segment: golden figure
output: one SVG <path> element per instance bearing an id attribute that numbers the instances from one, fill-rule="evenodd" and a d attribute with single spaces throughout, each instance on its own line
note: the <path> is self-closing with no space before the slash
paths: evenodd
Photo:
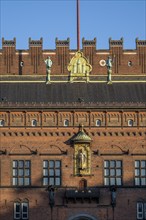
<path id="1" fill-rule="evenodd" d="M 84 57 L 82 52 L 78 51 L 75 55 L 71 60 L 68 66 L 68 70 L 70 73 L 70 81 L 72 82 L 74 78 L 85 78 L 88 83 L 89 80 L 89 74 L 92 70 L 92 66 L 89 63 L 87 59 L 87 58 Z"/>

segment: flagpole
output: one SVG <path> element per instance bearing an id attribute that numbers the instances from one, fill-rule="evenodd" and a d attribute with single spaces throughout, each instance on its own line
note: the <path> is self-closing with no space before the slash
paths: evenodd
<path id="1" fill-rule="evenodd" d="M 77 50 L 80 50 L 80 9 L 79 0 L 77 0 Z"/>

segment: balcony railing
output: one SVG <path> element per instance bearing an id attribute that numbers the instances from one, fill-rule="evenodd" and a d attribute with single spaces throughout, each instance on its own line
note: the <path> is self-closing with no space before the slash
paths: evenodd
<path id="1" fill-rule="evenodd" d="M 76 203 L 77 201 L 81 201 L 82 203 L 88 201 L 88 202 L 97 201 L 95 202 L 99 203 L 99 199 L 100 193 L 99 189 L 95 188 L 88 188 L 84 189 L 66 189 L 65 195 L 65 199 L 67 203 L 71 201 L 72 202 Z"/>

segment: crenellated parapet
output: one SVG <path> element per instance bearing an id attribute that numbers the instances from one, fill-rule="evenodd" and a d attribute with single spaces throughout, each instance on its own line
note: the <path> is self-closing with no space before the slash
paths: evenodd
<path id="1" fill-rule="evenodd" d="M 51 71 L 51 75 L 64 76 L 68 76 L 69 74 L 67 67 L 70 61 L 75 54 L 76 50 L 70 49 L 70 39 L 68 38 L 65 40 L 60 40 L 56 37 L 55 43 L 56 47 L 54 50 L 50 49 L 43 49 L 43 38 L 36 40 L 29 38 L 27 50 L 23 50 L 16 49 L 16 38 L 10 40 L 6 40 L 2 37 L 2 48 L 0 51 L 0 75 L 17 75 L 30 76 L 28 75 L 40 76 L 38 75 L 45 76 L 46 74 L 46 70 L 44 61 L 49 55 L 53 63 Z M 124 49 L 124 42 L 123 38 L 117 40 L 109 39 L 109 49 L 104 49 L 104 50 L 96 48 L 97 42 L 96 37 L 92 40 L 88 40 L 84 38 L 82 40 L 82 47 L 81 51 L 87 59 L 92 66 L 92 71 L 90 75 L 97 76 L 106 76 L 107 74 L 106 61 L 109 55 L 112 57 L 113 61 L 112 75 L 118 75 L 116 76 L 125 75 L 146 75 L 146 62 L 145 58 L 146 54 L 146 40 L 142 40 L 136 39 L 136 49 Z"/>

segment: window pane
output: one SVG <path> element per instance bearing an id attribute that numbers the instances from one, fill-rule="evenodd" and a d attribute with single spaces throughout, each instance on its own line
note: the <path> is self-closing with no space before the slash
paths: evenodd
<path id="1" fill-rule="evenodd" d="M 140 185 L 140 179 L 139 178 L 135 178 L 135 185 Z"/>
<path id="2" fill-rule="evenodd" d="M 21 210 L 21 206 L 20 208 L 21 204 L 17 202 L 15 203 L 14 204 L 14 218 L 16 219 L 20 219 L 21 215 L 20 217 Z"/>
<path id="3" fill-rule="evenodd" d="M 23 178 L 19 178 L 19 185 L 24 185 L 24 179 Z"/>
<path id="4" fill-rule="evenodd" d="M 43 169 L 43 176 L 48 176 L 48 169 Z"/>
<path id="5" fill-rule="evenodd" d="M 28 161 L 25 161 L 25 167 L 28 168 L 30 167 L 30 161 L 26 160 Z"/>
<path id="6" fill-rule="evenodd" d="M 25 176 L 29 176 L 30 174 L 30 170 L 29 169 L 25 169 Z"/>
<path id="7" fill-rule="evenodd" d="M 110 161 L 110 167 L 115 167 L 115 161 Z"/>
<path id="8" fill-rule="evenodd" d="M 98 118 L 98 120 L 96 120 L 96 126 L 101 126 L 101 122 Z"/>
<path id="9" fill-rule="evenodd" d="M 110 178 L 110 185 L 116 185 L 115 180 L 115 178 Z"/>
<path id="10" fill-rule="evenodd" d="M 116 178 L 117 185 L 122 185 L 122 183 L 121 178 Z"/>
<path id="11" fill-rule="evenodd" d="M 48 178 L 43 178 L 43 185 L 48 185 Z"/>
<path id="12" fill-rule="evenodd" d="M 128 120 L 128 126 L 133 126 L 133 120 L 129 119 L 131 120 Z"/>
<path id="13" fill-rule="evenodd" d="M 144 219 L 146 219 L 146 203 L 143 204 L 144 214 Z"/>
<path id="14" fill-rule="evenodd" d="M 24 166 L 24 161 L 20 160 L 18 163 L 20 163 L 17 165 L 21 168 L 25 167 Z"/>
<path id="15" fill-rule="evenodd" d="M 110 171 L 110 176 L 115 176 L 115 171 L 116 170 L 112 169 Z"/>
<path id="16" fill-rule="evenodd" d="M 48 167 L 48 161 L 43 161 L 43 167 L 46 168 Z"/>
<path id="17" fill-rule="evenodd" d="M 18 176 L 24 176 L 24 170 L 23 169 L 19 169 L 18 172 Z"/>
<path id="18" fill-rule="evenodd" d="M 61 175 L 60 170 L 61 169 L 57 169 L 56 168 L 55 173 L 56 176 L 60 176 Z"/>
<path id="19" fill-rule="evenodd" d="M 51 185 L 55 185 L 54 180 L 54 178 L 49 178 L 49 184 Z"/>
<path id="20" fill-rule="evenodd" d="M 17 185 L 18 184 L 17 179 L 18 178 L 13 178 L 13 185 Z"/>
<path id="21" fill-rule="evenodd" d="M 141 161 L 141 166 L 142 168 L 146 167 L 146 161 L 142 160 L 144 161 Z"/>
<path id="22" fill-rule="evenodd" d="M 13 169 L 13 176 L 17 176 L 18 174 L 17 169 Z"/>
<path id="23" fill-rule="evenodd" d="M 121 161 L 116 161 L 116 167 L 121 167 L 122 166 Z"/>
<path id="24" fill-rule="evenodd" d="M 15 217 L 16 219 L 20 219 L 20 213 L 16 213 Z"/>
<path id="25" fill-rule="evenodd" d="M 69 120 L 65 119 L 64 122 L 64 126 L 69 126 Z"/>
<path id="26" fill-rule="evenodd" d="M 141 176 L 146 176 L 146 169 L 141 169 Z"/>
<path id="27" fill-rule="evenodd" d="M 146 178 L 141 178 L 141 185 L 144 186 L 146 185 Z"/>
<path id="28" fill-rule="evenodd" d="M 109 178 L 104 178 L 104 185 L 109 185 Z"/>
<path id="29" fill-rule="evenodd" d="M 58 168 L 61 166 L 60 163 L 60 161 L 55 161 L 55 167 Z"/>
<path id="30" fill-rule="evenodd" d="M 16 167 L 18 166 L 18 162 L 17 161 L 13 161 L 13 167 L 17 168 Z"/>
<path id="31" fill-rule="evenodd" d="M 49 174 L 50 176 L 54 176 L 54 169 L 49 169 Z"/>
<path id="32" fill-rule="evenodd" d="M 138 212 L 142 212 L 143 210 L 143 205 L 140 201 L 138 204 Z"/>
<path id="33" fill-rule="evenodd" d="M 54 167 L 54 161 L 49 161 L 49 167 L 52 168 Z"/>
<path id="34" fill-rule="evenodd" d="M 20 212 L 20 203 L 15 203 L 15 210 L 16 212 Z"/>
<path id="35" fill-rule="evenodd" d="M 30 179 L 29 178 L 25 178 L 25 185 L 30 185 Z"/>
<path id="36" fill-rule="evenodd" d="M 24 219 L 28 219 L 28 214 L 26 213 L 22 213 L 22 218 Z"/>
<path id="37" fill-rule="evenodd" d="M 140 167 L 140 165 L 139 161 L 135 161 L 135 167 Z"/>
<path id="38" fill-rule="evenodd" d="M 143 203 L 139 202 L 138 204 L 137 202 L 137 219 L 143 219 Z"/>
<path id="39" fill-rule="evenodd" d="M 27 212 L 28 210 L 28 203 L 22 203 L 22 212 Z"/>
<path id="40" fill-rule="evenodd" d="M 105 168 L 109 167 L 109 161 L 104 161 L 104 166 Z"/>
<path id="41" fill-rule="evenodd" d="M 139 173 L 139 169 L 135 169 L 135 176 L 139 176 L 140 172 Z"/>
<path id="42" fill-rule="evenodd" d="M 109 169 L 105 169 L 104 172 L 104 176 L 109 176 Z"/>
<path id="43" fill-rule="evenodd" d="M 61 185 L 60 178 L 56 178 L 55 181 L 55 185 Z"/>
<path id="44" fill-rule="evenodd" d="M 116 172 L 116 176 L 121 176 L 122 174 L 121 169 L 117 169 Z"/>

